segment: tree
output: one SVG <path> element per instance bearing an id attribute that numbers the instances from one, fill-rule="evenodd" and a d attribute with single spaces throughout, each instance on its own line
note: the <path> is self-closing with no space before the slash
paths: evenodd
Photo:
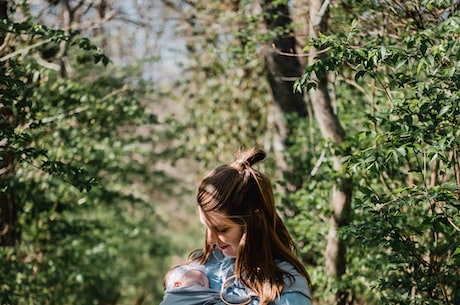
<path id="1" fill-rule="evenodd" d="M 83 304 L 96 300 L 100 303 L 140 303 L 161 299 L 161 278 L 172 246 L 167 241 L 183 237 L 161 238 L 158 228 L 164 221 L 155 214 L 162 201 L 171 202 L 170 177 L 158 169 L 164 159 L 194 155 L 201 162 L 195 171 L 200 175 L 201 165 L 227 160 L 238 146 L 262 146 L 274 151 L 277 130 L 272 129 L 274 112 L 286 129 L 281 144 L 288 175 L 281 177 L 278 156 L 263 166 L 277 179 L 279 206 L 298 244 L 299 254 L 313 278 L 315 303 L 343 302 L 362 304 L 457 304 L 459 245 L 458 70 L 458 2 L 425 1 L 416 3 L 399 1 L 323 2 L 310 1 L 307 9 L 303 1 L 163 1 L 148 2 L 84 1 L 47 1 L 31 10 L 24 4 L 3 12 L 17 22 L 2 21 L 2 62 L 1 86 L 2 102 L 12 110 L 2 117 L 2 167 L 13 169 L 2 177 L 1 200 L 14 193 L 15 216 L 7 219 L 18 226 L 13 245 L 0 248 L 5 263 L 0 266 L 4 303 Z M 180 77 L 173 85 L 156 80 L 165 78 L 155 60 L 139 61 L 131 45 L 141 45 L 146 27 L 154 37 L 146 46 L 148 58 L 165 56 L 168 45 L 160 42 L 161 34 L 175 34 L 184 49 L 164 64 L 181 63 Z M 328 233 L 338 247 L 347 246 L 345 263 L 328 264 L 324 255 Z M 334 194 L 346 194 L 342 199 L 351 198 L 353 212 L 342 222 L 330 200 Z M 166 106 L 179 108 L 180 123 L 170 118 L 161 122 L 152 109 Z M 294 111 L 305 115 L 295 116 L 280 107 L 287 101 L 301 101 L 301 96 L 308 102 Z M 93 62 L 110 62 L 95 43 L 107 50 L 116 65 L 103 68 Z M 321 31 L 301 19 L 307 16 L 320 16 Z M 287 90 L 303 65 L 295 92 Z M 156 12 L 162 12 L 163 23 L 149 24 Z M 306 46 L 300 52 L 292 38 Z M 124 38 L 136 37 L 136 43 L 127 43 Z M 304 38 L 308 24 L 313 31 Z M 345 211 L 349 202 L 340 200 Z M 333 257 L 343 259 L 344 251 Z M 329 275 L 325 265 L 334 267 Z M 310 62 L 302 62 L 310 54 Z"/>
<path id="2" fill-rule="evenodd" d="M 36 21 L 27 3 L 14 4 L 8 11 L 12 20 L 1 20 L 2 32 L 8 36 L 3 45 L 1 78 L 2 100 L 12 114 L 13 120 L 2 126 L 2 149 L 13 155 L 14 163 L 1 163 L 12 167 L 7 176 L 2 176 L 1 198 L 10 198 L 10 190 L 14 190 L 15 201 L 9 201 L 16 212 L 9 220 L 17 224 L 21 236 L 12 243 L 2 243 L 0 250 L 2 260 L 0 276 L 3 280 L 0 298 L 2 304 L 108 304 L 158 301 L 162 295 L 161 284 L 171 246 L 169 242 L 160 232 L 162 220 L 155 210 L 155 201 L 172 191 L 168 186 L 174 181 L 165 173 L 152 166 L 168 153 L 159 149 L 152 155 L 151 136 L 163 137 L 163 133 L 157 133 L 158 116 L 146 109 L 145 100 L 154 93 L 147 91 L 139 76 L 135 83 L 133 69 L 129 79 L 121 68 L 101 67 L 97 64 L 109 64 L 109 58 L 88 38 L 83 36 L 74 22 L 83 16 L 75 2 L 65 2 L 70 23 L 54 28 Z M 152 191 L 152 185 L 157 186 L 162 192 Z"/>
<path id="3" fill-rule="evenodd" d="M 269 126 L 274 135 L 273 146 L 273 150 L 277 157 L 279 168 L 284 172 L 284 176 L 288 181 L 288 189 L 294 192 L 299 182 L 293 180 L 289 175 L 293 173 L 292 164 L 286 163 L 284 151 L 290 146 L 289 139 L 289 134 L 292 127 L 292 121 L 305 118 L 307 113 L 306 102 L 302 93 L 293 90 L 294 81 L 300 77 L 301 71 L 301 63 L 297 56 L 297 44 L 294 29 L 294 25 L 290 15 L 288 4 L 280 2 L 276 3 L 270 0 L 260 2 L 263 11 L 262 15 L 269 33 L 264 51 L 267 78 L 272 94 L 272 101 L 268 115 L 273 123 Z"/>
<path id="4" fill-rule="evenodd" d="M 310 16 L 319 11 L 321 31 L 311 25 L 310 40 L 306 39 L 304 53 L 313 55 L 296 87 L 309 93 L 311 106 L 318 120 L 293 119 L 289 129 L 289 145 L 284 152 L 287 162 L 294 165 L 295 192 L 277 194 L 286 208 L 286 219 L 299 244 L 299 253 L 312 271 L 316 298 L 320 303 L 335 295 L 337 300 L 364 304 L 417 302 L 454 303 L 458 300 L 455 292 L 458 234 L 457 175 L 457 122 L 451 115 L 457 114 L 456 93 L 456 55 L 457 8 L 456 3 L 384 1 L 321 3 L 311 1 Z M 204 159 L 224 155 L 242 143 L 247 146 L 257 144 L 272 148 L 274 130 L 269 128 L 267 110 L 273 102 L 268 85 L 259 75 L 264 75 L 261 47 L 288 32 L 290 28 L 282 27 L 273 32 L 267 29 L 261 4 L 236 1 L 206 2 L 188 2 L 183 8 L 188 49 L 191 59 L 177 88 L 182 88 L 191 115 L 186 128 L 190 146 Z M 347 245 L 347 252 L 338 251 L 330 275 L 337 274 L 339 280 L 331 279 L 324 268 L 326 259 L 323 254 L 329 229 L 339 250 Z M 340 208 L 336 209 L 329 204 L 333 193 L 340 194 Z M 295 19 L 304 2 L 289 3 Z M 429 169 L 429 159 L 433 165 L 432 188 L 425 183 Z M 275 1 L 273 7 L 279 6 L 280 13 L 287 2 Z M 428 203 L 421 199 L 432 195 L 438 199 Z M 352 203 L 353 214 L 346 213 Z"/>
<path id="5" fill-rule="evenodd" d="M 445 280 L 433 279 L 439 272 L 437 264 L 422 262 L 420 258 L 429 257 L 438 263 L 440 249 L 447 249 L 445 270 L 449 270 L 447 278 L 452 279 L 457 255 L 456 246 L 447 247 L 449 242 L 455 244 L 458 225 L 453 201 L 449 201 L 447 214 L 439 213 L 444 205 L 417 204 L 417 209 L 409 208 L 400 200 L 410 193 L 403 186 L 425 181 L 414 174 L 425 163 L 415 158 L 425 149 L 442 169 L 439 174 L 451 170 L 444 179 L 456 181 L 456 146 L 443 146 L 442 151 L 434 151 L 426 142 L 410 154 L 407 147 L 428 137 L 424 135 L 417 138 L 408 135 L 421 133 L 416 126 L 423 121 L 430 137 L 437 133 L 437 141 L 447 133 L 456 140 L 455 121 L 451 118 L 446 122 L 434 121 L 434 113 L 456 113 L 457 105 L 424 103 L 423 108 L 406 95 L 418 99 L 428 94 L 438 103 L 437 93 L 450 101 L 456 95 L 442 84 L 442 78 L 455 85 L 455 59 L 451 57 L 444 63 L 441 59 L 456 53 L 455 44 L 448 44 L 442 35 L 453 39 L 457 28 L 455 3 L 413 5 L 398 1 L 352 3 L 340 2 L 331 5 L 326 1 L 323 7 L 329 9 L 329 19 L 320 18 L 324 26 L 323 31 L 313 31 L 304 51 L 312 58 L 298 82 L 298 89 L 310 92 L 310 102 L 319 118 L 315 122 L 295 119 L 290 127 L 286 160 L 294 163 L 295 192 L 278 194 L 287 209 L 286 218 L 299 243 L 300 254 L 311 269 L 318 301 L 326 300 L 333 294 L 339 302 L 371 303 L 433 300 L 442 295 L 446 303 L 456 299 L 454 291 Z M 188 21 L 188 50 L 193 58 L 184 75 L 186 99 L 192 116 L 187 127 L 193 131 L 189 144 L 198 146 L 197 154 L 204 158 L 225 153 L 241 143 L 259 142 L 269 148 L 274 132 L 266 120 L 271 98 L 267 100 L 268 84 L 260 81 L 261 47 L 287 29 L 274 33 L 261 26 L 266 20 L 256 4 L 239 2 L 203 3 L 196 1 L 185 7 L 184 20 Z M 347 246 L 347 253 L 338 250 L 331 274 L 340 275 L 340 280 L 330 279 L 324 268 L 327 259 L 322 255 L 329 228 L 338 249 Z M 338 210 L 328 204 L 334 192 L 342 194 Z M 453 199 L 457 197 L 454 185 L 452 189 L 432 192 Z M 253 126 L 255 119 L 263 129 L 245 129 L 244 125 Z M 416 252 L 431 244 L 440 245 L 420 254 Z M 424 283 L 438 283 L 436 288 L 423 284 L 414 286 L 421 278 Z M 434 59 L 425 59 L 419 52 L 426 55 L 430 49 Z M 248 121 L 247 110 L 259 113 Z M 439 125 L 453 127 L 449 131 L 435 129 Z M 265 98 L 264 103 L 254 103 L 253 97 Z M 398 287 L 397 293 L 391 297 L 390 287 Z M 439 233 L 445 238 L 446 244 L 439 244 Z M 432 182 L 441 181 L 438 175 L 433 174 Z M 353 215 L 346 213 L 353 201 Z M 431 225 L 436 228 L 429 235 L 426 230 Z M 439 75 L 427 82 L 427 75 Z M 323 12 L 318 4 L 312 11 Z M 408 137 L 407 142 L 390 145 Z M 423 278 L 424 272 L 431 273 L 430 278 Z M 319 131 L 327 138 L 321 141 Z M 282 7 L 285 2 L 273 3 Z M 435 46 L 441 43 L 442 52 Z M 293 11 L 300 7 L 297 1 Z M 416 82 L 409 75 L 416 75 Z M 419 219 L 426 219 L 420 226 Z M 362 249 L 363 241 L 368 248 Z"/>
<path id="6" fill-rule="evenodd" d="M 348 241 L 348 247 L 357 255 L 347 256 L 361 266 L 370 266 L 359 271 L 348 269 L 349 276 L 364 276 L 375 285 L 380 301 L 386 304 L 411 303 L 455 304 L 459 300 L 456 291 L 458 269 L 453 266 L 458 264 L 458 167 L 457 144 L 458 130 L 457 121 L 452 116 L 458 114 L 458 100 L 451 100 L 458 85 L 454 67 L 458 51 L 456 43 L 450 43 L 458 30 L 458 15 L 455 2 L 434 3 L 412 6 L 405 2 L 394 1 L 382 3 L 370 2 L 348 11 L 357 19 L 349 31 L 320 36 L 311 44 L 327 51 L 311 65 L 300 82 L 306 89 L 314 78 L 314 71 L 325 71 L 335 76 L 338 81 L 336 95 L 345 105 L 365 102 L 363 115 L 356 106 L 353 115 L 364 117 L 362 130 L 350 138 L 351 155 L 342 159 L 357 186 L 354 198 L 354 223 L 342 230 L 342 237 Z M 353 238 L 367 250 L 353 246 Z M 375 277 L 376 268 L 383 276 Z M 354 100 L 347 101 L 353 95 Z M 354 299 L 359 297 L 355 292 Z"/>
<path id="7" fill-rule="evenodd" d="M 8 182 L 14 174 L 15 155 L 11 150 L 8 137 L 4 137 L 2 132 L 2 139 L 0 146 L 0 169 L 1 187 L 4 191 L 0 193 L 0 246 L 14 246 L 19 236 L 17 219 L 16 196 L 11 184 Z M 14 93 L 8 94 L 7 89 L 5 84 L 14 81 L 10 78 L 2 75 L 1 89 L 2 93 L 5 97 L 0 106 L 0 127 L 8 133 L 14 129 L 14 114 L 11 109 L 12 99 L 14 99 Z M 8 21 L 8 9 L 6 1 L 0 1 L 0 21 Z M 1 45 L 0 56 L 3 57 L 8 50 L 5 43 L 7 36 L 2 32 L 0 39 Z M 6 68 L 2 65 L 2 71 Z"/>
<path id="8" fill-rule="evenodd" d="M 272 134 L 266 134 L 267 118 L 267 104 L 272 101 L 264 94 L 269 90 L 262 75 L 264 75 L 264 66 L 259 59 L 250 54 L 260 48 L 257 42 L 248 35 L 256 34 L 250 30 L 253 24 L 252 17 L 246 13 L 246 9 L 250 11 L 257 3 L 249 3 L 244 11 L 240 10 L 237 1 L 216 2 L 197 1 L 173 6 L 179 15 L 178 20 L 182 21 L 178 35 L 186 38 L 186 53 L 188 60 L 184 66 L 181 77 L 172 88 L 175 98 L 184 108 L 184 142 L 197 158 L 203 162 L 225 161 L 232 157 L 232 152 L 243 146 L 262 146 L 266 143 L 272 143 Z"/>
<path id="9" fill-rule="evenodd" d="M 340 279 L 346 272 L 347 259 L 346 258 L 346 245 L 344 240 L 339 239 L 338 231 L 349 223 L 351 208 L 352 186 L 352 179 L 348 176 L 343 174 L 343 165 L 341 161 L 344 152 L 338 151 L 332 156 L 333 168 L 336 173 L 336 182 L 334 183 L 331 198 L 331 206 L 332 214 L 330 218 L 330 224 L 328 236 L 328 240 L 325 252 L 326 260 L 326 269 L 327 275 L 331 278 L 336 278 Z M 329 93 L 329 87 L 328 74 L 326 69 L 311 70 L 314 83 L 309 92 L 315 116 L 322 134 L 326 141 L 330 141 L 335 145 L 341 145 L 345 140 L 345 132 L 338 118 L 337 114 L 333 112 L 332 102 Z M 329 9 L 328 2 L 318 1 L 310 1 L 308 30 L 310 38 L 318 38 L 321 33 L 327 32 L 328 16 Z M 323 56 L 324 47 L 312 47 L 309 51 L 311 54 L 308 59 L 308 64 L 312 66 L 317 57 Z M 346 289 L 338 289 L 335 299 L 333 302 L 337 304 L 346 304 L 348 296 Z"/>
<path id="10" fill-rule="evenodd" d="M 197 133 L 188 138 L 196 140 L 189 143 L 198 146 L 197 152 L 204 160 L 211 150 L 212 155 L 234 149 L 242 144 L 247 146 L 262 145 L 276 152 L 276 164 L 284 173 L 285 181 L 280 183 L 284 194 L 291 192 L 293 194 L 283 196 L 284 206 L 279 207 L 286 215 L 292 217 L 304 212 L 303 203 L 291 201 L 289 197 L 295 198 L 297 192 L 309 178 L 305 176 L 304 171 L 314 168 L 315 151 L 322 151 L 313 146 L 322 144 L 317 138 L 307 144 L 312 145 L 299 151 L 299 137 L 305 137 L 305 130 L 307 109 L 303 93 L 294 91 L 293 82 L 299 74 L 302 63 L 296 55 L 296 40 L 294 36 L 294 28 L 286 2 L 261 1 L 260 5 L 263 13 L 258 13 L 258 3 L 249 5 L 238 2 L 232 2 L 231 10 L 224 4 L 195 2 L 183 16 L 190 16 L 188 31 L 184 36 L 189 37 L 188 50 L 195 60 L 186 68 L 191 77 L 184 73 L 185 83 L 184 91 L 191 116 L 190 125 L 197 128 L 191 130 Z M 331 233 L 334 237 L 329 245 L 334 245 L 340 249 L 328 261 L 328 266 L 334 269 L 330 276 L 341 276 L 345 271 L 344 243 L 337 238 L 337 228 L 346 224 L 345 215 L 349 209 L 351 190 L 351 180 L 346 177 L 339 177 L 341 173 L 340 153 L 336 155 L 334 174 L 341 185 L 335 188 L 334 204 L 340 197 L 340 203 L 336 203 L 336 218 L 332 218 Z M 314 99 L 315 111 L 319 114 L 326 113 L 333 123 L 324 128 L 325 138 L 329 138 L 335 130 L 333 142 L 337 145 L 344 141 L 344 132 L 332 110 L 330 99 Z M 269 101 L 261 103 L 253 98 L 266 96 L 269 92 L 273 93 Z M 267 84 L 261 84 L 260 77 L 261 73 L 267 76 Z M 313 264 L 318 264 L 318 260 L 310 261 L 310 254 L 305 254 L 305 260 Z M 265 62 L 255 56 L 259 52 L 264 55 Z M 201 79 L 199 87 L 194 87 L 196 79 Z M 244 128 L 258 124 L 258 129 Z M 262 72 L 254 67 L 267 67 Z M 324 126 L 321 116 L 317 121 Z M 342 292 L 341 298 L 345 301 L 346 295 Z M 300 235 L 299 239 L 304 241 L 304 236 Z M 322 100 L 323 109 L 315 106 L 321 105 Z M 320 85 L 326 88 L 327 82 Z M 276 177 L 280 179 L 279 170 Z M 262 20 L 266 27 L 261 26 Z"/>

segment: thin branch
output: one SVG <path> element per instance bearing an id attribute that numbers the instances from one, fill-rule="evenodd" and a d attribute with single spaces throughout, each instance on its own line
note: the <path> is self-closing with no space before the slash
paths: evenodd
<path id="1" fill-rule="evenodd" d="M 343 77 L 338 78 L 342 80 L 346 83 L 352 86 L 357 89 L 364 95 L 366 96 L 367 95 L 367 91 L 361 86 L 356 82 L 350 79 Z"/>
<path id="2" fill-rule="evenodd" d="M 39 54 L 35 54 L 33 57 L 39 65 L 40 65 L 46 68 L 53 70 L 58 71 L 61 69 L 60 65 L 59 65 L 55 63 L 49 62 L 43 59 Z"/>
<path id="3" fill-rule="evenodd" d="M 454 223 L 453 222 L 449 217 L 446 217 L 448 221 L 456 230 L 460 232 L 460 228 Z"/>
<path id="4" fill-rule="evenodd" d="M 20 54 L 25 53 L 30 50 L 36 48 L 37 48 L 47 43 L 51 42 L 51 38 L 45 40 L 43 40 L 36 43 L 23 48 L 16 51 L 8 54 L 0 58 L 0 62 L 4 62 L 13 57 Z"/>
<path id="5" fill-rule="evenodd" d="M 272 44 L 272 48 L 280 55 L 292 57 L 304 57 L 315 56 L 320 54 L 325 53 L 329 50 L 329 47 L 321 50 L 309 53 L 303 53 L 301 54 L 284 52 L 279 50 L 274 44 Z"/>
<path id="6" fill-rule="evenodd" d="M 324 1 L 320 9 L 319 14 L 318 14 L 321 19 L 319 20 L 322 20 L 329 6 L 330 2 L 330 0 L 325 0 L 327 1 Z"/>
<path id="7" fill-rule="evenodd" d="M 83 112 L 89 109 L 89 105 L 85 105 L 78 107 L 66 113 L 62 113 L 58 115 L 40 120 L 38 121 L 33 121 L 26 124 L 20 129 L 24 130 L 28 128 L 33 124 L 42 123 L 46 124 L 55 121 L 64 119 L 69 117 Z M 124 86 L 117 90 L 115 90 L 103 97 L 99 100 L 99 103 L 104 102 L 109 99 L 127 90 L 129 86 L 125 84 Z"/>
<path id="8" fill-rule="evenodd" d="M 89 107 L 88 105 L 84 105 L 72 110 L 67 113 L 60 114 L 53 117 L 47 118 L 46 118 L 40 121 L 43 123 L 49 123 L 53 121 L 60 120 L 69 117 L 87 110 Z M 109 99 L 114 96 L 119 94 L 127 90 L 129 86 L 125 84 L 122 88 L 113 91 L 102 98 L 99 102 L 103 102 Z"/>
<path id="9" fill-rule="evenodd" d="M 5 37 L 3 42 L 1 46 L 0 47 L 0 51 L 4 49 L 8 46 L 9 38 L 11 37 L 11 33 L 8 33 Z"/>
<path id="10" fill-rule="evenodd" d="M 311 177 L 314 177 L 318 171 L 325 157 L 325 153 L 326 153 L 324 149 L 323 149 L 320 155 L 320 156 L 314 166 L 310 174 Z"/>
<path id="11" fill-rule="evenodd" d="M 457 198 L 460 199 L 460 166 L 459 157 L 457 154 L 457 145 L 454 145 L 453 150 L 453 154 L 454 170 L 455 180 L 457 188 Z"/>

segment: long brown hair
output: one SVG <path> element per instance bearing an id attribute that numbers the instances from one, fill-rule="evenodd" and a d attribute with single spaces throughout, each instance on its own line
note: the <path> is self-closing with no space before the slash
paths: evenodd
<path id="1" fill-rule="evenodd" d="M 310 282 L 309 275 L 295 254 L 295 245 L 284 224 L 276 211 L 272 185 L 268 177 L 252 167 L 256 163 L 265 159 L 266 153 L 262 150 L 254 148 L 246 151 L 239 152 L 235 161 L 229 164 L 220 166 L 204 177 L 198 189 L 197 198 L 198 203 L 203 212 L 216 211 L 224 214 L 229 217 L 235 222 L 242 225 L 243 233 L 236 256 L 235 273 L 242 283 L 258 294 L 261 305 L 267 304 L 277 298 L 283 289 L 285 275 L 293 279 L 291 275 L 277 266 L 275 260 L 281 260 L 291 263 L 300 274 Z M 195 257 L 200 263 L 204 263 L 212 253 L 213 248 L 207 241 L 199 257 Z"/>

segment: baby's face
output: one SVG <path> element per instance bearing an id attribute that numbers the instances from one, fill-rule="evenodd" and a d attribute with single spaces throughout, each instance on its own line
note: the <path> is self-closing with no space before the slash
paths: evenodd
<path id="1" fill-rule="evenodd" d="M 180 279 L 181 286 L 200 286 L 204 287 L 209 288 L 209 281 L 207 277 L 202 271 L 196 270 L 188 270 Z"/>

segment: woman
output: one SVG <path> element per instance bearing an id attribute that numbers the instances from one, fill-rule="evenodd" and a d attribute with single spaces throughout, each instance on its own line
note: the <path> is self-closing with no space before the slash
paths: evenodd
<path id="1" fill-rule="evenodd" d="M 220 290 L 223 301 L 229 305 L 224 296 L 240 296 L 239 304 L 277 304 L 302 305 L 311 304 L 309 288 L 309 275 L 295 255 L 295 245 L 284 224 L 276 211 L 272 186 L 268 177 L 251 167 L 266 157 L 266 152 L 255 148 L 241 153 L 233 163 L 221 166 L 212 171 L 202 180 L 198 190 L 197 199 L 199 206 L 200 219 L 206 229 L 206 243 L 202 250 L 192 252 L 190 259 L 206 266 L 211 289 Z M 245 297 L 246 302 L 241 302 L 241 296 Z"/>

